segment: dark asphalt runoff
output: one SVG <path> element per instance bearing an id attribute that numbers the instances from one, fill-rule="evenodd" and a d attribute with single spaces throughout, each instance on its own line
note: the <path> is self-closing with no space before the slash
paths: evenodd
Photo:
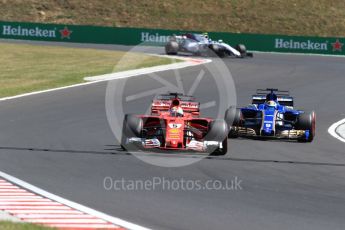
<path id="1" fill-rule="evenodd" d="M 184 167 L 173 168 L 154 166 L 120 150 L 108 124 L 105 107 L 106 82 L 0 102 L 0 170 L 55 194 L 114 216 L 154 229 L 273 229 L 345 229 L 345 144 L 328 135 L 327 129 L 333 123 L 345 117 L 344 103 L 345 91 L 344 58 L 297 55 L 255 54 L 254 59 L 224 59 L 233 76 L 236 87 L 238 105 L 245 105 L 249 103 L 251 94 L 258 88 L 273 87 L 290 90 L 296 101 L 296 106 L 308 110 L 314 109 L 317 114 L 317 130 L 314 142 L 304 143 L 273 141 L 262 141 L 242 139 L 229 140 L 229 152 L 226 156 L 209 158 Z M 181 179 L 201 182 L 218 180 L 223 183 L 237 180 L 239 186 L 231 190 L 164 190 L 160 189 L 128 191 L 106 190 L 103 185 L 105 176 L 117 180 L 152 180 L 157 177 L 172 181 Z M 128 80 L 134 87 L 128 90 L 134 93 L 150 88 L 152 79 L 146 75 Z M 218 96 L 207 79 L 200 83 L 198 96 L 204 102 Z M 149 104 L 150 96 L 126 104 L 125 109 L 130 112 L 143 113 Z M 197 76 L 203 66 L 178 70 L 182 78 L 188 83 L 189 76 Z M 174 77 L 175 71 L 166 71 L 157 75 L 171 82 Z M 212 115 L 212 111 L 206 111 L 205 115 Z"/>

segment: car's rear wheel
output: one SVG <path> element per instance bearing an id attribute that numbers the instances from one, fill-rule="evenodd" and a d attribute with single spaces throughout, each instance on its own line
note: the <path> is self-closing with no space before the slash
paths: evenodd
<path id="1" fill-rule="evenodd" d="M 177 55 L 179 48 L 179 44 L 175 41 L 169 41 L 165 46 L 165 48 L 166 54 L 171 55 Z"/>
<path id="2" fill-rule="evenodd" d="M 216 53 L 218 57 L 223 58 L 226 56 L 226 51 L 223 49 L 219 49 Z"/>
<path id="3" fill-rule="evenodd" d="M 314 111 L 310 112 L 305 112 L 298 115 L 296 126 L 296 129 L 300 130 L 304 130 L 308 132 L 304 136 L 299 139 L 298 140 L 298 141 L 303 142 L 312 142 L 315 136 L 316 128 L 316 116 Z"/>
<path id="4" fill-rule="evenodd" d="M 212 44 L 208 47 L 210 48 L 211 54 L 210 56 L 214 56 L 222 58 L 225 57 L 226 53 L 225 49 L 221 46 L 217 44 Z"/>

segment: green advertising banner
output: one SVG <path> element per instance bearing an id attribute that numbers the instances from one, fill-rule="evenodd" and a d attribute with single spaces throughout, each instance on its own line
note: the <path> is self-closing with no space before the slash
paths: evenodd
<path id="1" fill-rule="evenodd" d="M 231 42 L 230 44 L 242 43 L 246 45 L 247 49 L 251 50 L 267 52 L 275 52 L 298 53 L 311 53 L 318 54 L 341 55 L 345 55 L 345 49 L 342 48 L 345 42 L 345 38 L 318 37 L 298 36 L 274 35 L 245 34 L 219 33 L 209 33 L 210 37 L 214 37 L 216 39 L 222 39 L 227 42 Z"/>
<path id="2" fill-rule="evenodd" d="M 7 39 L 35 40 L 42 41 L 68 42 L 81 43 L 107 44 L 136 45 L 140 44 L 162 46 L 168 41 L 170 36 L 174 34 L 181 34 L 188 31 L 165 30 L 157 29 L 123 28 L 92 26 L 69 25 L 53 24 L 32 23 L 10 22 L 0 22 L 0 38 Z M 240 43 L 245 44 L 248 50 L 254 51 L 271 52 L 302 53 L 326 54 L 335 55 L 345 55 L 345 50 L 343 46 L 345 42 L 345 38 L 318 37 L 298 36 L 274 35 L 250 34 L 244 34 L 221 32 L 210 32 L 209 35 L 213 40 L 221 40 L 233 46 Z"/>

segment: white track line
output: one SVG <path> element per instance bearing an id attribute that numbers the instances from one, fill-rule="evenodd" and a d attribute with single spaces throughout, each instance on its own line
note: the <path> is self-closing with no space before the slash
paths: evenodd
<path id="1" fill-rule="evenodd" d="M 260 51 L 251 50 L 247 52 L 251 52 L 256 53 L 268 54 L 272 54 L 289 55 L 306 56 L 312 56 L 329 57 L 336 57 L 345 58 L 345 55 L 329 54 L 324 54 L 308 53 L 299 53 L 285 52 L 269 51 L 270 52 Z"/>
<path id="2" fill-rule="evenodd" d="M 57 91 L 58 91 L 66 89 L 78 87 L 98 83 L 98 82 L 94 81 L 96 82 L 89 82 L 77 84 L 72 85 L 63 87 L 55 88 L 46 90 L 31 92 L 32 93 L 27 93 L 14 96 L 7 97 L 1 98 L 0 97 L 0 101 L 5 101 L 20 98 L 34 95 L 46 93 Z"/>
<path id="3" fill-rule="evenodd" d="M 173 57 L 177 59 L 181 59 L 185 60 L 185 62 L 170 64 L 138 69 L 125 71 L 102 75 L 90 77 L 86 77 L 85 80 L 89 82 L 87 82 L 61 87 L 51 89 L 32 92 L 8 97 L 0 98 L 0 101 L 5 101 L 30 96 L 46 93 L 58 91 L 78 87 L 85 86 L 98 83 L 116 79 L 120 79 L 138 76 L 140 75 L 169 70 L 175 69 L 179 69 L 194 66 L 204 64 L 212 61 L 209 59 L 201 59 L 185 58 L 177 57 L 179 58 Z M 154 56 L 160 56 L 159 54 Z"/>
<path id="4" fill-rule="evenodd" d="M 90 81 L 107 81 L 116 79 L 120 79 L 137 76 L 147 74 L 158 72 L 162 71 L 179 69 L 198 65 L 207 63 L 212 61 L 209 59 L 200 59 L 184 58 L 185 62 L 182 62 L 170 64 L 151 67 L 138 69 L 131 70 L 122 72 L 118 72 L 114 73 L 91 77 L 87 77 L 83 80 Z"/>
<path id="5" fill-rule="evenodd" d="M 51 89 L 32 92 L 8 97 L 0 98 L 0 101 L 5 101 L 34 95 L 46 93 L 63 90 L 83 86 L 85 86 L 101 82 L 122 78 L 127 78 L 145 74 L 162 71 L 174 69 L 171 65 L 175 65 L 172 64 L 165 65 L 157 66 L 158 70 L 152 69 L 153 72 L 147 72 L 146 68 L 137 69 L 143 72 L 141 73 L 134 73 L 130 70 L 128 71 L 118 72 L 110 74 L 88 77 L 84 78 L 88 80 L 88 82 L 81 83 L 68 86 L 60 87 Z M 209 59 L 198 59 L 179 57 L 178 56 L 174 57 L 169 56 L 165 55 L 151 54 L 147 54 L 149 55 L 167 57 L 178 59 L 183 59 L 187 61 L 190 61 L 189 65 L 185 65 L 177 67 L 175 69 L 188 67 L 198 65 L 204 64 L 213 61 Z M 296 53 L 271 52 L 270 52 L 252 51 L 258 53 L 267 53 L 285 55 L 302 55 L 334 57 L 345 57 L 345 56 L 339 55 L 316 54 Z M 161 68 L 168 65 L 167 69 Z M 120 78 L 114 78 L 113 74 L 114 75 Z M 97 80 L 98 76 L 101 79 Z M 192 63 L 194 59 L 196 62 Z M 147 68 L 152 68 L 151 66 Z"/>
<path id="6" fill-rule="evenodd" d="M 345 119 L 343 119 L 339 121 L 330 126 L 328 130 L 329 134 L 333 136 L 335 138 L 343 142 L 345 142 L 345 139 L 339 135 L 336 131 L 337 128 L 342 125 L 345 124 Z"/>
<path id="7" fill-rule="evenodd" d="M 148 230 L 148 228 L 123 220 L 119 218 L 113 217 L 106 214 L 87 207 L 69 200 L 63 198 L 48 192 L 28 183 L 10 175 L 0 171 L 0 177 L 1 177 L 21 187 L 40 195 L 53 201 L 52 204 L 57 202 L 66 206 L 58 206 L 54 205 L 48 206 L 22 205 L 25 203 L 24 202 L 18 206 L 14 204 L 0 204 L 0 209 L 13 211 L 18 210 L 17 214 L 18 213 L 25 213 L 25 210 L 45 210 L 53 214 L 59 213 L 57 211 L 61 213 L 65 213 L 69 211 L 73 211 L 73 209 L 98 218 L 102 220 L 90 220 L 90 226 L 93 224 L 100 224 L 108 222 L 118 226 L 133 230 Z M 55 221 L 59 222 L 59 220 L 42 219 L 41 223 L 50 223 L 50 221 Z M 22 201 L 20 197 L 15 196 L 15 198 L 9 199 L 6 201 Z M 67 222 L 63 222 L 60 227 L 67 226 L 68 224 Z M 80 220 L 73 220 L 75 224 L 79 224 Z M 85 221 L 89 221 L 88 217 Z M 29 199 L 28 202 L 33 201 Z M 105 226 L 111 227 L 108 225 L 104 225 Z"/>

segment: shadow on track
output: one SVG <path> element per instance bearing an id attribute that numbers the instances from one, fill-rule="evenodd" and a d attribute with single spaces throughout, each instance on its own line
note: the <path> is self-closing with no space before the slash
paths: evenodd
<path id="1" fill-rule="evenodd" d="M 345 163 L 318 162 L 302 161 L 273 160 L 269 159 L 264 159 L 242 158 L 237 158 L 222 156 L 206 156 L 198 154 L 186 154 L 182 155 L 179 153 L 174 154 L 168 153 L 170 154 L 158 153 L 150 153 L 140 152 L 139 154 L 150 156 L 168 157 L 189 158 L 198 158 L 202 157 L 207 160 L 224 160 L 240 162 L 268 163 L 283 164 L 307 165 L 322 166 L 330 166 L 345 167 Z M 10 147 L 0 146 L 0 150 L 12 150 L 21 151 L 42 152 L 70 153 L 95 154 L 102 154 L 117 155 L 132 156 L 132 154 L 126 151 L 122 150 L 120 146 L 116 145 L 106 145 L 107 148 L 102 151 L 75 150 L 67 149 L 50 149 L 46 148 L 26 147 Z"/>
<path id="2" fill-rule="evenodd" d="M 80 150 L 62 149 L 53 149 L 45 148 L 27 147 L 0 147 L 0 150 L 12 150 L 23 151 L 42 152 L 51 152 L 70 153 L 77 153 L 96 154 L 116 154 L 127 155 L 131 155 L 131 154 L 124 151 L 119 147 L 118 149 L 104 149 L 104 151 L 96 151 Z M 115 150 L 120 152 L 110 152 L 107 150 Z"/>

